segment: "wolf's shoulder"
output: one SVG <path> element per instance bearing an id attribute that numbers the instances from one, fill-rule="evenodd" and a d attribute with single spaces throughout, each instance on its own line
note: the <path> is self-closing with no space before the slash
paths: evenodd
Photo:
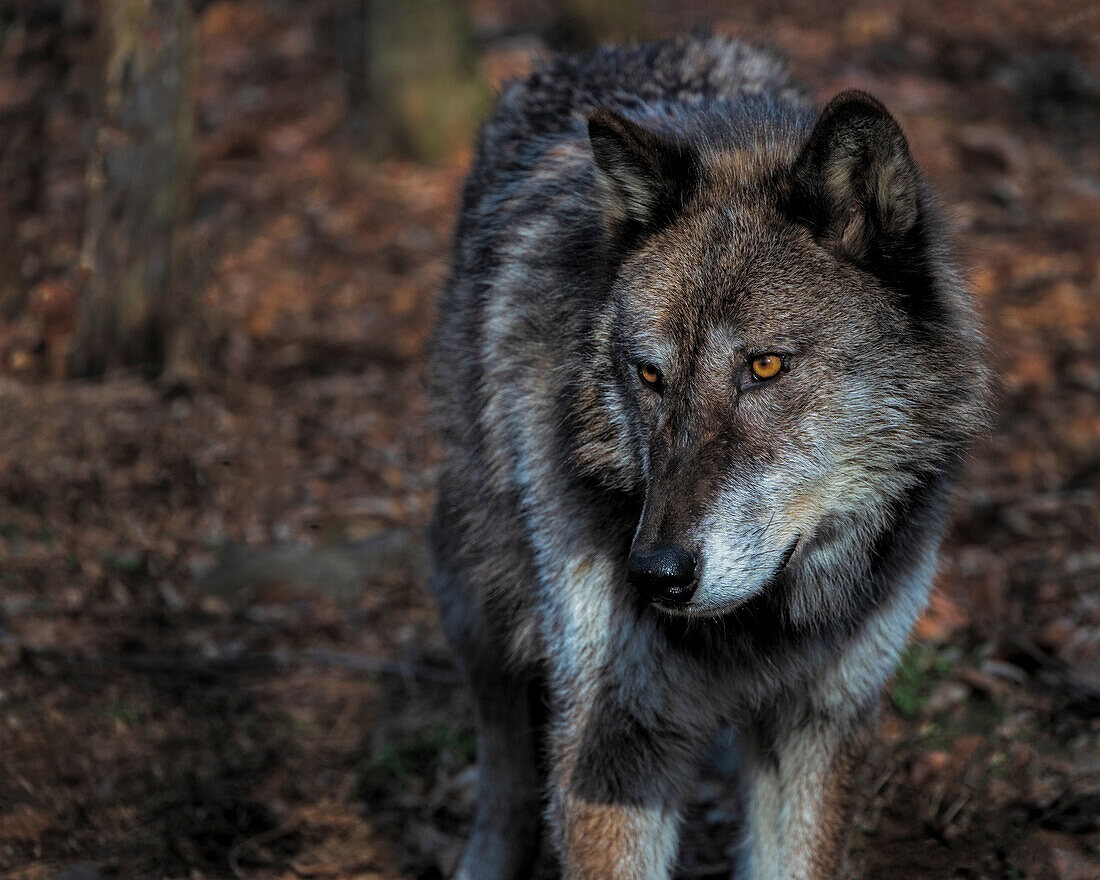
<path id="1" fill-rule="evenodd" d="M 592 109 L 600 105 L 643 118 L 655 108 L 676 104 L 693 105 L 716 99 L 735 99 L 744 95 L 765 94 L 782 100 L 801 101 L 806 92 L 793 78 L 782 60 L 771 52 L 730 37 L 694 35 L 625 46 L 606 46 L 590 52 L 554 55 L 535 67 L 528 77 L 512 82 L 503 90 L 490 134 L 527 140 L 579 129 Z"/>

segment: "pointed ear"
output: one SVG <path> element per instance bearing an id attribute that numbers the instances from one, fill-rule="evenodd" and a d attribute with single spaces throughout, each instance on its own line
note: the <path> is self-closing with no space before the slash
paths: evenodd
<path id="1" fill-rule="evenodd" d="M 696 184 L 697 168 L 694 153 L 687 147 L 670 141 L 606 108 L 598 108 L 589 115 L 588 130 L 599 181 L 606 200 L 608 221 L 612 228 L 620 233 L 637 232 L 658 228 L 671 220 L 682 208 Z"/>
<path id="2" fill-rule="evenodd" d="M 791 212 L 795 219 L 808 224 L 820 241 L 856 262 L 869 261 L 896 251 L 916 226 L 920 213 L 918 173 L 901 128 L 880 102 L 857 89 L 839 93 L 827 104 L 793 167 Z"/>

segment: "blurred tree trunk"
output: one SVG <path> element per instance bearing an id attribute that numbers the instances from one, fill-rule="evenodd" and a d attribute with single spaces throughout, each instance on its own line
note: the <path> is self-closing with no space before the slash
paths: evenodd
<path id="1" fill-rule="evenodd" d="M 16 246 L 16 232 L 14 222 L 15 213 L 11 210 L 2 195 L 0 195 L 0 321 L 9 320 L 17 315 L 24 305 L 25 293 L 22 283 L 22 275 L 18 260 Z"/>
<path id="2" fill-rule="evenodd" d="M 639 0 L 556 0 L 554 14 L 548 20 L 548 37 L 554 48 L 569 49 L 579 49 L 592 48 L 609 41 L 641 40 L 655 36 Z"/>
<path id="3" fill-rule="evenodd" d="M 371 151 L 377 154 L 400 154 L 426 161 L 440 161 L 456 148 L 467 146 L 489 105 L 489 89 L 479 68 L 466 4 L 457 0 L 360 0 L 365 56 L 360 74 L 366 81 L 366 134 Z"/>
<path id="4" fill-rule="evenodd" d="M 99 123 L 88 171 L 89 211 L 81 262 L 92 271 L 83 292 L 72 356 L 73 371 L 81 375 L 97 375 L 112 367 L 140 365 L 149 372 L 187 372 L 190 353 L 189 327 L 194 326 L 192 296 L 181 278 L 185 230 L 191 200 L 194 164 L 193 94 L 196 57 L 195 21 L 188 0 L 103 0 L 101 18 L 104 66 Z"/>
<path id="5" fill-rule="evenodd" d="M 46 143 L 45 131 L 47 110 L 57 95 L 57 84 L 69 70 L 64 48 L 66 34 L 60 9 L 30 0 L 12 0 L 8 3 L 0 2 L 0 81 L 6 84 L 0 114 L 0 320 L 12 320 L 22 313 L 27 304 L 28 292 L 22 273 L 18 226 L 21 219 L 42 209 L 42 168 Z"/>

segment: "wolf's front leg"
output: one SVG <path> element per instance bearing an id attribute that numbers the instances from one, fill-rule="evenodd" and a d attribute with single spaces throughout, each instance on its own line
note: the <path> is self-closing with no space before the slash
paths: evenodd
<path id="1" fill-rule="evenodd" d="M 453 880 L 525 880 L 530 877 L 537 858 L 542 785 L 537 768 L 537 752 L 539 747 L 541 694 L 535 684 L 483 672 L 473 677 L 477 714 L 478 760 L 477 812 L 470 838 Z"/>
<path id="2" fill-rule="evenodd" d="M 710 728 L 697 717 L 689 721 L 664 708 L 598 697 L 584 708 L 579 699 L 559 720 L 552 735 L 551 824 L 559 848 L 564 880 L 668 880 L 676 852 L 681 803 L 695 767 L 696 755 Z"/>
<path id="3" fill-rule="evenodd" d="M 875 714 L 871 709 L 864 718 L 835 719 L 811 715 L 792 716 L 781 713 L 747 732 L 745 742 L 748 804 L 744 859 L 738 876 L 750 880 L 835 880 L 842 875 L 854 804 L 852 773 L 865 756 L 874 728 Z"/>

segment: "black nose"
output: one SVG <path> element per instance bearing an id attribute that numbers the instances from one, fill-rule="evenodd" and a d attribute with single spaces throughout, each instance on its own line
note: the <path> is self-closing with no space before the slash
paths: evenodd
<path id="1" fill-rule="evenodd" d="M 658 544 L 646 550 L 635 549 L 630 555 L 628 561 L 628 581 L 648 601 L 658 600 L 671 603 L 687 603 L 695 592 L 695 560 L 692 554 L 683 548 L 670 544 Z"/>

